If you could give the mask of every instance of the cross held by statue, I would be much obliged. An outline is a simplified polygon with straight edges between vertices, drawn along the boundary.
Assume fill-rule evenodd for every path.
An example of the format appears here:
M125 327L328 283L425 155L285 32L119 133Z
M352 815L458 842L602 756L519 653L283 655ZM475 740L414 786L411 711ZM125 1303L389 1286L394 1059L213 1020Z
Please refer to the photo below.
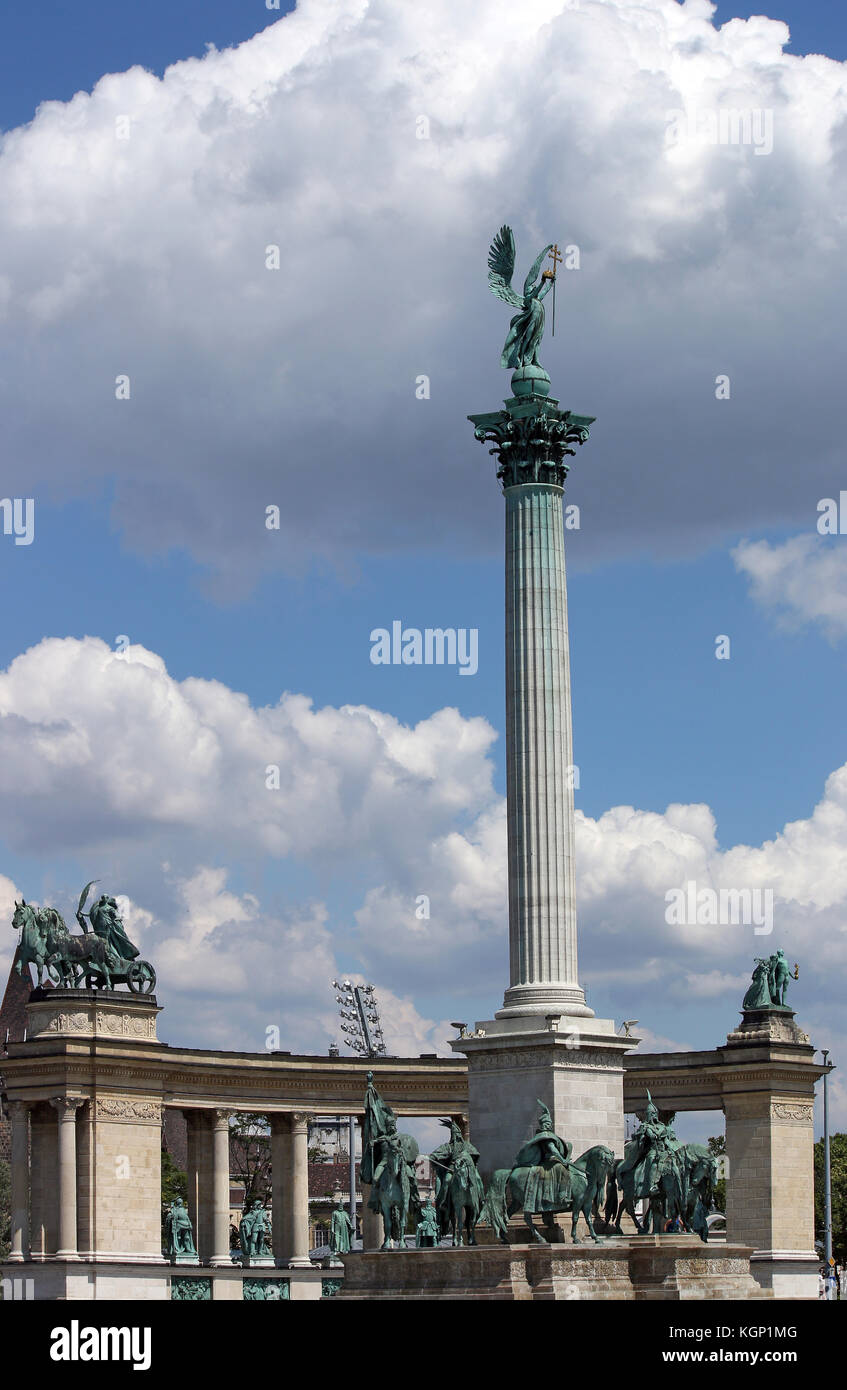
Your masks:
M544 277L552 279L553 285L552 317L551 328L551 336L555 335L556 282L556 272L559 264L564 258L560 251L556 243L549 252L547 257L553 261L553 270L543 272Z

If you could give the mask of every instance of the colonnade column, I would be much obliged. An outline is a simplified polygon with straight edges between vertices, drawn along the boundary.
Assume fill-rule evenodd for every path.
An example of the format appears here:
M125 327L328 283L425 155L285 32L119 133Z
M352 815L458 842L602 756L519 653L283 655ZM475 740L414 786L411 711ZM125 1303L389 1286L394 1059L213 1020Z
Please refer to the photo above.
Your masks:
M290 1228L289 1263L291 1267L311 1268L309 1253L308 1131L308 1116L304 1114L291 1114L290 1119L290 1130L288 1152L289 1165L288 1182Z
M230 1181L230 1138L229 1119L232 1112L228 1110L214 1110L212 1122L212 1248L209 1260L210 1266L227 1266L231 1265L229 1233Z
M58 1242L57 1257L72 1260L78 1259L77 1242L77 1187L76 1164L76 1112L84 1102L82 1098L52 1097L50 1103L58 1113Z
M285 1173L288 1155L289 1121L287 1116L273 1113L269 1118L271 1139L272 1249L275 1265L286 1266L291 1254L288 1241L288 1197L285 1186Z
M29 1176L28 1153L28 1105L21 1101L11 1101L8 1106L11 1124L11 1248L8 1257L9 1262L22 1262L29 1257Z

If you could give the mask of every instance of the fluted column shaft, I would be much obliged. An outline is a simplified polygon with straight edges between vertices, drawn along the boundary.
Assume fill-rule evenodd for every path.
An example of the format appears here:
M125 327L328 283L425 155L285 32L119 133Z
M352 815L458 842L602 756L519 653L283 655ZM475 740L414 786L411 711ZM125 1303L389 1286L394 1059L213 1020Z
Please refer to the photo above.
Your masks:
M288 1207L289 1195L286 1190L290 1127L289 1117L273 1113L270 1117L271 1141L271 1184L272 1198L271 1213L273 1258L277 1266L287 1265L290 1254L288 1239Z
M578 982L574 848L573 756L562 488L552 483L525 483L506 487L506 735L509 890L510 982L504 1001L505 1013L591 1015Z
M209 1262L212 1266L231 1265L229 1233L230 1160L230 1139L229 1120L231 1112L226 1110L216 1110L213 1119L212 1150L212 1250Z
M76 1161L76 1112L83 1103L82 1099L61 1097L52 1099L50 1103L58 1113L58 1241L57 1258L78 1259L77 1240L77 1184Z

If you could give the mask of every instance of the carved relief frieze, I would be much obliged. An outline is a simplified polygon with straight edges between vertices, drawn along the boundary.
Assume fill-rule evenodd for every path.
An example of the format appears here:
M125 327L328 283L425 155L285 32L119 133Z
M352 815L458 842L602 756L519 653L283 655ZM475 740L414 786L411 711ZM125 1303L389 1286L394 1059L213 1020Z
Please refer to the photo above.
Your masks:
M156 1102L117 1097L99 1097L95 1104L95 1118L103 1120L116 1120L130 1122L161 1122L162 1106Z

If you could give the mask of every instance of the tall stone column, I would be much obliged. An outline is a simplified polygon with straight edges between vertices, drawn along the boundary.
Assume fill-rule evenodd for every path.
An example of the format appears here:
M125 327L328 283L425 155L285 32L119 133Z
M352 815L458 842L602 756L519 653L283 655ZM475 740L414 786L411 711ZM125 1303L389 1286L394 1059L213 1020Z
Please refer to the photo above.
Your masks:
M55 1112L48 1102L37 1102L32 1106L30 1116L30 1247L32 1259L40 1261L55 1254L58 1238L58 1138Z
M276 1266L287 1266L291 1253L288 1242L287 1198L286 1186L290 1127L288 1116L272 1113L269 1117L271 1134L271 1177L272 1199L271 1219L272 1225L272 1252Z
M11 1249L7 1258L9 1262L22 1262L29 1257L29 1173L28 1150L28 1105L21 1101L11 1101L8 1106L11 1125L11 1195Z
M78 1260L77 1239L77 1183L76 1160L76 1112L84 1102L82 1098L52 1097L50 1103L58 1114L58 1240L57 1259Z
M574 845L573 759L567 604L562 496L574 443L584 444L593 417L574 416L549 395L550 381L543 369L527 367L513 373L514 396L497 413L470 417L478 440L493 444L506 504L505 572L506 624L506 738L510 983L498 1018L537 1016L593 1017L578 981Z
M574 841L573 759L562 487L552 482L517 481L506 489L506 738L510 980L500 1017L556 1014L593 1017L578 981Z
M208 1264L215 1266L231 1266L229 1234L230 1158L230 1138L229 1119L232 1112L228 1110L214 1110L212 1124L212 1249Z
M308 1116L304 1114L291 1114L290 1119L289 1150L289 1176L288 1180L290 1225L290 1267L311 1268L309 1253L308 1133Z
M468 1057L470 1127L484 1173L510 1166L520 1145L536 1130L538 1097L550 1108L556 1131L572 1143L577 1154L600 1142L620 1152L623 1144L623 1054L639 1040L619 1038L612 1020L595 1018L578 980L574 852L574 780L566 582L562 499L569 458L586 439L594 418L574 415L550 396L550 377L537 365L515 370L505 410L470 417L478 440L489 444L498 461L506 512L506 744L510 978L501 1010L451 1045Z

